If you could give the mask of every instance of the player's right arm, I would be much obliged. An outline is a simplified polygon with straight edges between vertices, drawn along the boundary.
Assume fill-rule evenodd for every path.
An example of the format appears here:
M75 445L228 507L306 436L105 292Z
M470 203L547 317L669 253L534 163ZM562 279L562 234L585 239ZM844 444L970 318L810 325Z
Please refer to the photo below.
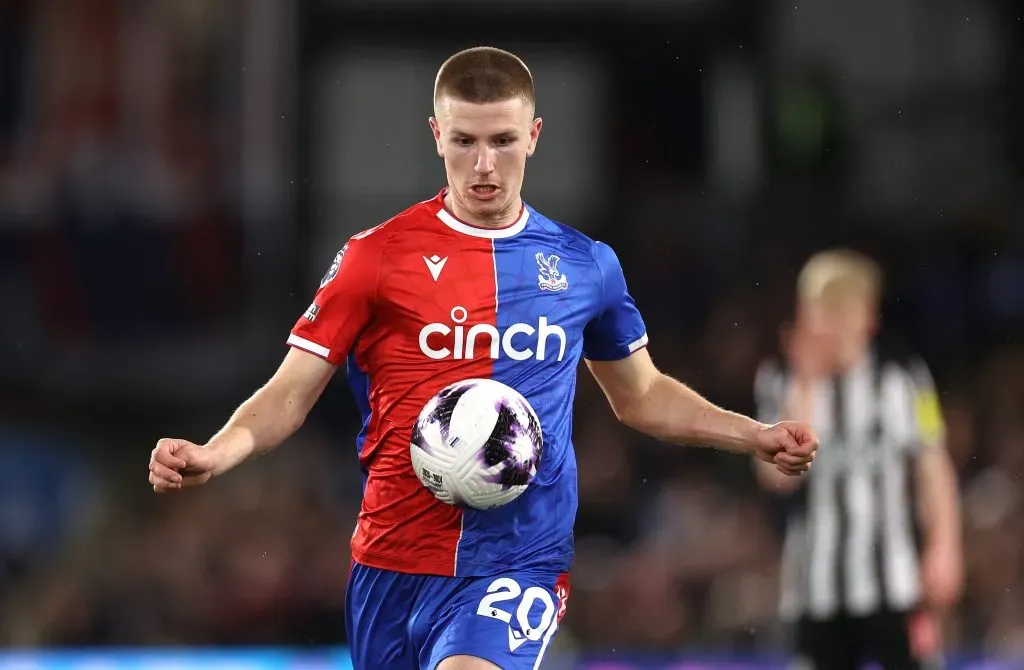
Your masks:
M237 409L223 428L204 445L196 445L181 439L164 439L159 441L152 455L149 480L158 493L202 483L231 469L251 456L267 452L280 444L297 431L333 375L336 366L312 354L294 349L288 353L272 378Z
M250 457L273 449L297 431L331 379L337 366L348 354L359 335L373 318L381 253L380 236L371 237L372 230L356 236L336 255L309 308L292 329L287 342L292 348L272 378L237 409L226 424L203 446L179 439L161 439L151 454L149 481L158 493L203 483L229 470Z

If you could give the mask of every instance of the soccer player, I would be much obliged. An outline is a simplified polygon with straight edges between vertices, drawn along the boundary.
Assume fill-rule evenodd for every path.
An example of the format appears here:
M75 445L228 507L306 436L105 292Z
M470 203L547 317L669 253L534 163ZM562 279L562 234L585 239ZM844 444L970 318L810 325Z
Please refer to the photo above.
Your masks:
M291 330L288 355L270 381L241 406L222 429L203 446L179 439L161 439L152 453L149 479L158 493L203 483L285 440L298 429L339 365L343 364L365 421L355 443L364 479L362 509L351 541L353 560L348 589L346 625L354 666L360 670L537 668L565 611L577 500L576 463L570 437L577 364L583 356L621 422L660 439L681 444L704 444L759 457L789 476L807 471L817 445L810 427L794 421L769 426L714 406L686 386L659 372L648 355L646 331L613 250L523 204L520 194L526 162L536 149L543 122L536 117L533 77L520 58L495 48L481 47L456 53L442 65L435 82L431 130L447 173L447 186L433 197L348 240L323 277L312 304ZM411 466L410 437L418 413L433 395L454 381L490 377L517 389L539 414L545 439L544 456L534 481L522 496L501 508L481 511L442 504L421 484Z
M938 399L926 367L920 360L888 355L874 343L882 284L881 271L872 260L851 250L825 251L809 259L798 280L796 322L783 345L784 359L764 362L756 382L760 419L783 414L807 419L819 431L824 447L814 470L806 479L781 478L758 463L764 484L772 491L790 495L784 556L781 615L795 624L795 645L800 667L854 670L870 659L891 670L933 667L940 649L935 614L955 603L962 585L959 500L954 466L943 444L943 425Z

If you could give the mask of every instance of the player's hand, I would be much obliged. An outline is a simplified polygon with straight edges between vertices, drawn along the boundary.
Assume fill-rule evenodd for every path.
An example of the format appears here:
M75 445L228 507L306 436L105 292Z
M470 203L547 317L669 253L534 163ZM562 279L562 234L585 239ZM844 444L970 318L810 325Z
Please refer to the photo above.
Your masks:
M760 429L756 437L755 454L761 460L774 464L779 471L787 475L799 475L808 470L815 457L819 442L812 428L806 423L794 421L785 421Z
M924 551L921 562L921 580L925 596L929 605L940 610L954 606L961 596L964 580L964 568L962 559L955 546L936 544L929 547Z
M156 493L164 493L205 483L213 476L215 465L214 453L201 446L182 439L165 438L160 440L152 451L149 466L149 481Z
M942 630L941 623L934 612L926 610L911 613L908 623L908 634L911 650L915 658L922 661L933 659L941 653L942 647Z

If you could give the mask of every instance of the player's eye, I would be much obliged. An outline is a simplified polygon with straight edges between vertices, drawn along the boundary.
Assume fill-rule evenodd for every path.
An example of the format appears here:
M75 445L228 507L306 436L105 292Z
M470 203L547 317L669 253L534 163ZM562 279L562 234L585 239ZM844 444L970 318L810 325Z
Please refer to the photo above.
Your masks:
M469 138L464 137L460 137L455 139L456 145L463 147L468 147L472 145L473 141Z
M500 137L495 140L495 144L500 147L504 147L509 145L513 143L514 138L510 137Z

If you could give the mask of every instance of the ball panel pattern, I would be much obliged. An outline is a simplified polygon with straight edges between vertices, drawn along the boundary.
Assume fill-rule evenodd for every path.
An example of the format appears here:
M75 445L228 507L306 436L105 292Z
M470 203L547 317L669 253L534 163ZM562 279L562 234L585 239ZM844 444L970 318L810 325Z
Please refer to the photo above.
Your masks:
M425 486L439 499L447 503L485 509L507 504L522 494L536 475L543 453L543 437L539 419L524 397L513 389L497 381L486 379L463 380L445 388L426 404L413 431L411 452L414 470Z

